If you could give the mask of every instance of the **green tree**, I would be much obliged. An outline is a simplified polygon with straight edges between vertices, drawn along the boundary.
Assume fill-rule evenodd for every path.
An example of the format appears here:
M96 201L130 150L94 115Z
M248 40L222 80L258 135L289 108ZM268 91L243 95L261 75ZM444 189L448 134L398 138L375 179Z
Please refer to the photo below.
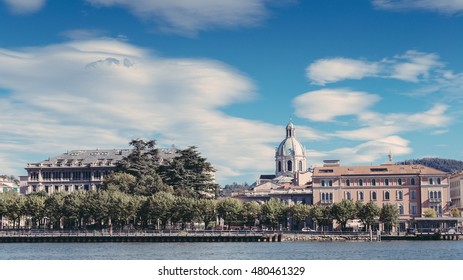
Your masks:
M144 141L144 140L137 139L131 141L129 144L133 147L132 151L129 155L118 162L117 171L130 174L136 178L136 184L130 184L127 186L127 182L123 183L123 185L118 187L121 189L128 189L129 193L142 195L146 195L148 196L160 191L168 192L170 188L164 184L160 176L158 175L157 170L159 166L159 160L158 149L155 148L155 140ZM132 193L130 190L133 187Z
M175 197L175 198L172 210L172 215L171 219L173 223L181 223L181 227L182 229L186 229L186 225L189 223L193 222L193 221L196 217L194 209L195 204L195 200L193 198L187 197L183 197L179 196L181 197Z
M172 160L168 165L163 165L159 167L158 171L164 182L168 185L172 186L176 194L180 196L197 197L195 198L206 197L217 197L219 190L219 185L214 182L214 174L215 170L207 160L201 156L196 147L193 146L186 149L176 151L179 155Z
M293 221L297 227L297 230L301 228L300 224L306 221L310 214L310 208L308 205L304 204L295 204L290 207L289 211Z
M144 217L149 216L152 220L159 221L161 226L164 230L166 228L167 224L171 217L175 200L175 197L171 193L163 192L158 192L147 199L140 211L142 211L141 216Z
M318 228L318 226L322 227L322 231L325 227L330 227L331 224L332 226L332 222L333 218L331 212L331 206L312 205L314 206L310 207L310 212L309 216L316 222L317 226Z
M116 228L122 229L128 222L130 217L134 217L133 216L137 209L134 209L132 204L133 196L122 192L117 191L115 192L109 192L109 209L110 207L109 216L110 216L112 225L115 225Z
M358 213L358 217L365 226L365 230L367 230L371 228L371 226L379 216L381 209L372 201L370 201L362 206L359 211Z
M209 199L197 199L195 205L196 215L200 221L204 223L205 230L209 227L209 226L211 222L215 221L215 220L217 216L217 200Z
M250 227L252 226L256 226L262 213L261 205L255 201L249 201L251 202L247 202L243 203L242 212L242 219L246 225Z
M31 228L41 228L45 223L46 214L45 209L45 202L47 194L43 192L34 192L26 196L25 205L25 215L30 218L31 222Z
M62 224L61 223L63 217L64 210L63 212L64 198L66 194L62 192L58 192L50 195L46 198L45 203L45 211L46 215L49 219L50 225L53 229L61 229Z
M264 222L270 225L275 229L279 228L278 227L278 224L282 224L286 222L285 220L288 207L287 206L284 201L275 198L271 198L271 199L265 202L262 206L262 214Z
M132 194L136 192L137 186L137 178L131 174L119 171L120 172L116 172L112 173L105 177L104 183L102 189L102 190L113 191L118 191Z
M392 204L385 204L381 209L379 217L380 217L380 221L383 222L387 231L391 231L393 226L397 224L399 217L399 210L397 206Z
M344 231L346 227L346 225L348 221L356 218L357 214L357 208L355 203L351 200L349 200L343 199L340 203L336 203L332 206L331 210L333 218L341 225L341 230Z
M81 222L84 215L82 206L86 197L86 191L75 191L66 195L64 198L64 202L61 208L63 212L64 224L64 229L73 229L78 228L82 226Z
M6 201L6 214L8 218L12 221L13 221L13 228L17 227L19 230L21 216L22 217L25 213L25 197L20 195L15 192L8 192L8 193Z
M239 220L242 209L242 203L238 200L234 198L224 198L226 199L219 200L217 204L217 212L220 218L224 219L224 224L228 225L230 227L233 223L237 223Z
M91 191L87 192L87 196L82 206L84 214L86 218L94 221L96 228L100 229L100 228L111 223L110 216L111 206L109 193L107 191L100 190L96 191Z

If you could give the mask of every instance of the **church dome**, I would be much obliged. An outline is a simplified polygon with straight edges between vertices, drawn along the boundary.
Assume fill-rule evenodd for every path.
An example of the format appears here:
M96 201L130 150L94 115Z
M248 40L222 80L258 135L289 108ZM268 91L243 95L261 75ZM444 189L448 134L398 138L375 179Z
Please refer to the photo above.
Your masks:
M295 128L291 121L290 121L286 127L286 137L280 144L276 150L275 156L276 168L275 176L289 176L298 172L302 172L306 170L306 151L303 145L296 139L295 134Z
M295 138L295 130L294 126L291 121L286 127L286 138L281 142L276 151L276 156L301 156L305 157L306 153L305 149L301 143Z

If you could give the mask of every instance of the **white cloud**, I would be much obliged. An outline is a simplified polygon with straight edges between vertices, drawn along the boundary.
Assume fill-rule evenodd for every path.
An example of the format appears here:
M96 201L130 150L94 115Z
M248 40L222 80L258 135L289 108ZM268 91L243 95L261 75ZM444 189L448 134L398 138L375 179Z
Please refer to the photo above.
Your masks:
M280 126L231 116L220 111L221 107L234 103L252 100L255 96L253 84L247 77L226 65L216 61L199 59L168 59L156 56L141 48L122 42L106 39L84 41L74 41L62 44L17 50L0 49L0 88L5 90L0 95L0 129L2 136L0 147L0 159L7 159L25 167L24 159L39 161L71 149L116 148L127 147L129 141L135 138L156 139L160 147L175 145L181 148L193 145L218 169L217 177L220 183L236 175L253 178L262 172L272 172L274 165L274 147L285 137L284 125ZM307 138L319 135L308 128L298 127L297 134Z
M385 58L379 61L375 62L345 58L340 57L336 58L322 59L315 61L306 68L306 75L313 84L324 85L348 79L362 79L368 77L391 78L411 82L418 82L429 78L431 71L437 69L443 65L436 54L420 52L415 50L409 50L402 55L398 55L391 58Z
M325 159L337 159L341 160L341 164L347 165L349 164L353 165L360 164L375 164L386 162L389 151L395 156L405 155L413 152L409 146L409 141L399 136L392 135L383 138L379 138L371 141L368 141L353 147L341 148L328 151L316 152L312 151L308 151L308 155L313 159L315 165L320 166Z
M39 10L44 6L45 2L45 0L3 0L8 6L12 12L20 14L25 14L37 12Z
M372 2L375 7L380 9L393 10L407 10L414 9L435 11L447 14L454 14L463 12L463 0L373 0Z
M307 67L306 70L307 75L313 84L323 85L334 82L347 79L359 79L370 76L375 76L378 72L379 68L377 63L374 63L351 59L343 58L333 58L331 59L324 59L318 60Z
M409 50L404 55L396 56L396 60L389 63L393 64L392 66L392 72L390 76L391 78L395 78L401 80L413 82L418 82L420 78L428 79L431 70L435 68L443 65L439 60L438 56L434 54L430 54Z
M295 110L295 114L299 117L315 121L330 121L339 116L356 115L360 112L364 112L380 100L380 97L376 95L357 91L352 91L345 89L324 89L310 92L300 95L294 99L292 103Z
M268 13L266 6L266 0L224 0L220 1L212 0L171 0L167 1L161 0L86 0L88 2L96 6L119 6L128 8L133 14L146 20L150 20L155 21L161 24L163 29L170 32L193 35L199 31L217 28L230 28L256 25L260 23L267 17Z

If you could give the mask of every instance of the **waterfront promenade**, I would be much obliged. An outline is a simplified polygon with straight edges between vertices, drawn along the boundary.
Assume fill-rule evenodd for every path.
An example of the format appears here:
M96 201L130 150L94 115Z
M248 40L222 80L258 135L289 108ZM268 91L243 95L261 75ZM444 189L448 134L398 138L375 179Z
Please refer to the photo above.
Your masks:
M309 241L376 241L399 240L463 240L462 233L456 233L452 234L444 233L417 233L412 235L400 234L388 234L384 235L370 234L366 232L341 232L337 231L327 232L297 232L245 231L122 231L118 232L100 231L42 231L27 230L23 231L0 231L0 243L37 243L52 242L56 243L73 242L81 243L104 242L286 242Z

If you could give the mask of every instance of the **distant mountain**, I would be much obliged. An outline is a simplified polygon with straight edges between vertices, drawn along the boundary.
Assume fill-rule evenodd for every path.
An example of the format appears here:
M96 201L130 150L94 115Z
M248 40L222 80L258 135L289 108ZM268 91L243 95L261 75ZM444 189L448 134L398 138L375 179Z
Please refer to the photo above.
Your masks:
M463 161L454 160L452 159L430 158L423 158L421 159L412 159L399 163L400 164L411 165L415 164L419 164L439 170L449 173L458 173L463 171Z

